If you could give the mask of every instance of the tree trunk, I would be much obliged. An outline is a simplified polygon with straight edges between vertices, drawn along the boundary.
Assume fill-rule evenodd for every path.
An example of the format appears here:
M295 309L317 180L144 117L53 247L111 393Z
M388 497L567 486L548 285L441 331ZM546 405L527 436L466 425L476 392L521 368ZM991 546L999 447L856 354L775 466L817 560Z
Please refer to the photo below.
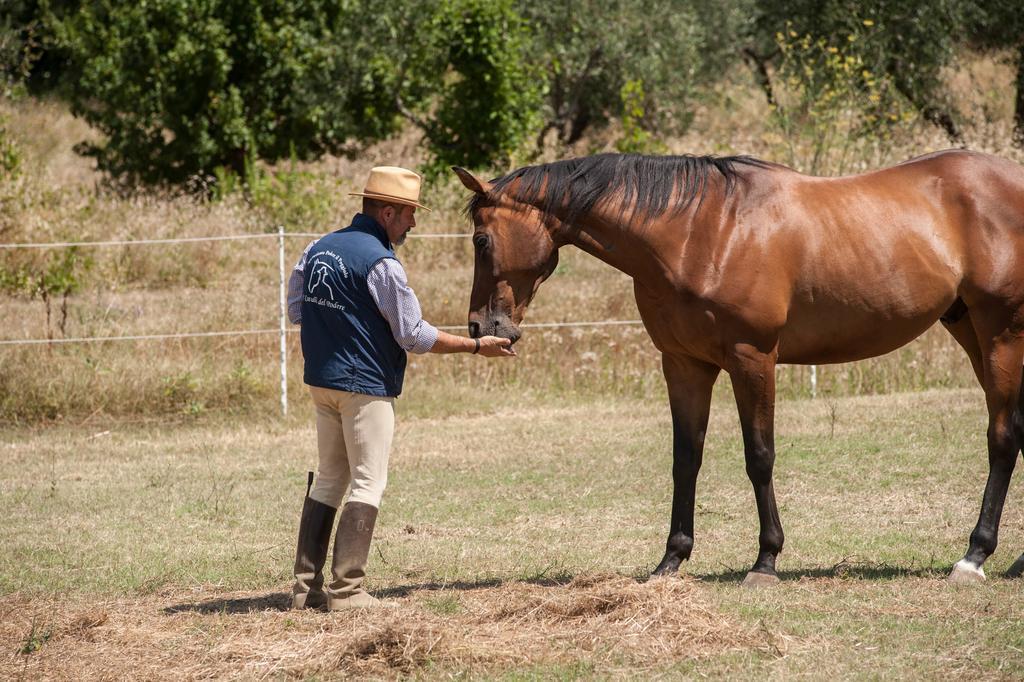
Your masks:
M929 122L943 129L952 144L961 145L965 144L962 132L947 110L933 105L926 105L920 108L923 117Z
M898 63L891 63L888 68L889 75L893 77L893 81L896 88L903 96L915 106L926 121L943 129L951 143L961 146L965 143L962 132L948 109L944 107L928 101L928 95L918 96L899 76L899 71L902 66Z
M756 79L765 95L769 105L775 105L775 99L771 80L767 66L769 61L779 54L777 50L770 55L759 55L750 47L745 47L741 51L744 60L754 73Z
M46 318L46 327L47 339L53 341L53 334L51 322L51 305L49 292L42 288L41 295L45 306Z
M1015 146L1024 148L1024 42L1018 48L1016 84L1016 94L1014 120L1013 142Z
M68 296L70 292L70 289L65 289L62 294L61 309L60 308L61 315L59 327L62 337L66 338L66 324L68 312L67 310L68 300Z
M240 178L245 179L245 163L247 155L247 150L242 147L231 149L227 154L227 166Z

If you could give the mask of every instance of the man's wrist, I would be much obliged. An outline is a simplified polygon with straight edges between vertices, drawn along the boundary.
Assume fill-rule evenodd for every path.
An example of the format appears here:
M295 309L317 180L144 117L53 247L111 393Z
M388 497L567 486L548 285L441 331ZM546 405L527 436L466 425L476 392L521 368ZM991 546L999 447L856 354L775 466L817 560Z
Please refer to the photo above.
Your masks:
M472 354L476 354L479 352L480 348L480 342L479 338L473 338L473 340L475 344Z

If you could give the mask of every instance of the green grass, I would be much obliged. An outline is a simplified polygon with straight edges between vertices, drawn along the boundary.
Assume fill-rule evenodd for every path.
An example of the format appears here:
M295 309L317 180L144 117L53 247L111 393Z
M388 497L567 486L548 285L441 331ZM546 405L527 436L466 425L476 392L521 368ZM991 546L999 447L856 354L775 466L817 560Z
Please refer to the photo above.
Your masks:
M965 588L946 585L944 575L965 549L987 473L984 411L979 390L780 403L778 408L776 484L787 543L778 565L784 582L778 589L751 593L737 585L756 554L756 517L733 408L727 395L716 396L698 492L696 549L682 573L699 578L699 594L726 618L734 619L762 642L691 659L644 659L634 673L742 677L757 675L927 678L957 674L993 677L1024 675L1024 607L1020 582L998 577L1024 549L1024 510L1019 479L1011 485L997 554L987 563L988 583ZM474 410L451 406L428 417L400 414L391 471L370 565L371 587L444 623L483 617L466 596L504 584L562 584L574 577L603 573L645 577L661 557L671 492L668 406L657 400L531 401L494 391L473 395ZM84 606L116 598L136 602L203 601L225 592L286 590L305 476L314 454L312 423L295 414L290 420L163 427L157 424L5 430L0 485L0 590L9 604L45 603L56 596ZM508 679L622 676L637 660L619 659L610 641L546 662L538 648L536 664L504 670ZM18 633L14 646L47 651L50 624L41 621ZM229 615L193 617L192 628L220 628L226 637L242 626ZM459 671L459 661L429 662L419 672L430 677ZM466 660L464 669L496 675L503 669ZM185 642L201 635L178 632Z

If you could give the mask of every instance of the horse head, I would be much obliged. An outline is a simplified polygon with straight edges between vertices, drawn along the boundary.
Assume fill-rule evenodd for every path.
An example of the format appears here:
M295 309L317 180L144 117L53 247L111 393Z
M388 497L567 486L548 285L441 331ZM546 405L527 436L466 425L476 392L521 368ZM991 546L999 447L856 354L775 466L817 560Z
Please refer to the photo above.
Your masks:
M519 327L529 305L541 284L554 270L558 261L558 246L553 237L561 226L551 224L559 222L529 204L515 200L513 192L492 193L493 185L456 166L454 170L464 185L475 193L468 208L474 227L473 241L475 253L474 279L471 292L469 312L469 332L472 337L492 335L508 338L514 343L522 336Z

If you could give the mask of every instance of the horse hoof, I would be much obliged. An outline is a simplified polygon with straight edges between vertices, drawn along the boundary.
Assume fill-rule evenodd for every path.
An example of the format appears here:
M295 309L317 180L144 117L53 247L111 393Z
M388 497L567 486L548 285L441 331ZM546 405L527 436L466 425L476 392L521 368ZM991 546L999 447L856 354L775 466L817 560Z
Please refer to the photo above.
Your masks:
M972 562L962 559L955 564L948 578L948 582L956 584L965 584L981 582L986 579L983 569Z
M1007 571L1004 577L1011 578L1018 578L1024 575L1024 554L1022 554L1010 567Z
M648 582L661 581L669 580L677 575L675 572L652 572L648 578Z
M657 577L667 577L675 575L678 573L681 562L668 559L663 559L654 570L651 575L652 578Z
M778 584L780 580L777 575L751 571L747 573L741 584L742 587L749 588L764 588L773 586Z

